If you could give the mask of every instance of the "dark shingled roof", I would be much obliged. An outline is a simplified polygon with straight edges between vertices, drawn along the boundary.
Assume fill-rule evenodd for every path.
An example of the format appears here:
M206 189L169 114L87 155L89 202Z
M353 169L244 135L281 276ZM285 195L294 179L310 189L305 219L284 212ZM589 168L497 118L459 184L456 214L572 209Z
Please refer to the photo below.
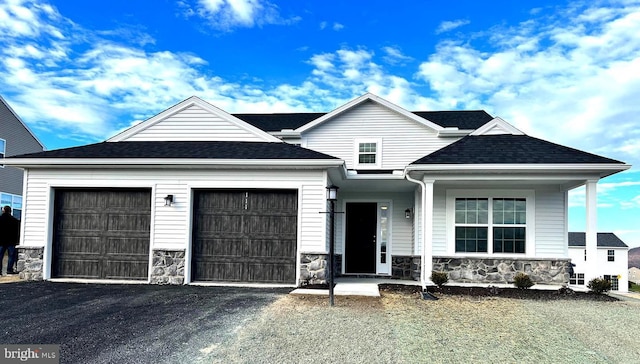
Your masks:
M597 247L609 247L624 248L628 246L613 233L597 233ZM569 232L568 241L570 247L575 247L586 246L586 234L583 232Z
M332 156L297 146L285 143L254 142L216 141L123 141L121 142L105 142L83 146L48 151L17 156L14 158L151 158L204 159L330 159L338 159Z
M275 113L273 114L232 114L236 117L264 131L271 132L278 132L284 129L296 129L312 121L325 115L327 113ZM417 115L443 127L457 127L460 129L468 129L475 130L494 118L483 110L472 110L470 111L418 111L412 112Z
M421 158L411 164L419 164L571 164L575 163L582 164L624 164L623 162L603 157L575 149L563 146L539 139L524 135L485 135L481 136L467 136L443 148Z
M271 132L278 132L284 129L296 129L326 114L327 113L276 113L272 114L234 114L232 115L264 131Z
M463 111L415 111L414 114L437 124L443 127L457 127L464 130L474 130L479 128L494 118L494 117L483 110L468 110Z

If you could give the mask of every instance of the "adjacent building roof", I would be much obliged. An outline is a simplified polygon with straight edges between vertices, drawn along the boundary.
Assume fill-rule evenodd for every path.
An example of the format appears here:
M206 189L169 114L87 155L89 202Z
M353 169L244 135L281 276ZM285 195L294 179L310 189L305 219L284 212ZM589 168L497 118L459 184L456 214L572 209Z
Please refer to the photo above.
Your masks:
M326 113L275 113L273 114L231 114L234 116L256 127L268 132L278 132L285 129L296 129L314 120L326 115ZM443 127L456 127L462 130L475 130L493 119L494 118L483 110L463 111L414 111L413 114L439 125Z
M625 248L629 247L613 233L597 233L597 246L600 247ZM569 232L569 236L568 241L570 247L577 247L586 246L585 239L586 241L586 234L583 232Z
M338 159L332 156L297 146L285 143L221 141L123 141L121 142L105 142L83 146L55 150L44 152L20 155L16 158L78 158L82 159L119 158L146 158L199 159Z
M622 162L560 145L525 135L515 135L505 134L498 135L467 136L447 146L413 162L412 164L518 164L625 164Z

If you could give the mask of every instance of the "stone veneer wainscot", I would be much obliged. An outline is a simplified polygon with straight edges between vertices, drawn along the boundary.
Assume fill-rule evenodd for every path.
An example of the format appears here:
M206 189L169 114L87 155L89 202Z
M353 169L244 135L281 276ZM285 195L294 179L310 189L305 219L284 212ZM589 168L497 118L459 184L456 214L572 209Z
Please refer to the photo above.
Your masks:
M44 247L17 247L18 251L18 256L17 269L20 279L31 281L38 281L43 280L43 257Z
M450 257L433 257L433 271L446 272L451 282L470 283L513 283L513 279L516 273L522 272L528 275L534 283L545 284L567 284L569 280L569 273L570 259L547 259L525 258L521 259L507 258L472 258Z
M180 285L184 284L185 274L184 268L185 264L185 254L184 250L160 250L154 249L153 253L151 278L150 283L153 284L165 284Z

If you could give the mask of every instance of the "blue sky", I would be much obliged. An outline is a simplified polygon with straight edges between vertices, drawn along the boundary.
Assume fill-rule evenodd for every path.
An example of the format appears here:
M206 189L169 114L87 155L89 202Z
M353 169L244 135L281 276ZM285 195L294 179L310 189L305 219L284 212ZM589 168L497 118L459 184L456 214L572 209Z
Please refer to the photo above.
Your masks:
M410 110L482 109L509 122L530 135L640 166L640 0L584 1L455 1L380 1L152 0L70 1L44 1L0 0L0 93L50 150L100 141L194 94L229 112L328 111L368 91ZM640 174L638 167L602 180L599 186L599 231L615 231L629 246L640 246ZM570 230L584 230L584 189L576 189L570 193Z

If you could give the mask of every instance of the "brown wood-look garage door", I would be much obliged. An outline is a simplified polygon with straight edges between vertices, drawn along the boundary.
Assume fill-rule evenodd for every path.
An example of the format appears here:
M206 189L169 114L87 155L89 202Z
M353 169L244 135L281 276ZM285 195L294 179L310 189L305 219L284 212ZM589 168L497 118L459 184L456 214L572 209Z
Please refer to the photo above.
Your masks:
M148 275L150 230L151 190L110 189L106 190L84 189L56 189L55 194L53 253L52 276L60 278L119 279L147 280Z
M198 281L277 283L295 284L296 274L297 210L297 190L209 190L194 192L193 252L192 263L192 280Z

